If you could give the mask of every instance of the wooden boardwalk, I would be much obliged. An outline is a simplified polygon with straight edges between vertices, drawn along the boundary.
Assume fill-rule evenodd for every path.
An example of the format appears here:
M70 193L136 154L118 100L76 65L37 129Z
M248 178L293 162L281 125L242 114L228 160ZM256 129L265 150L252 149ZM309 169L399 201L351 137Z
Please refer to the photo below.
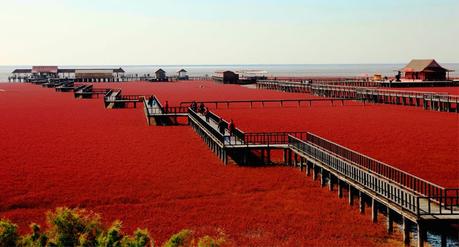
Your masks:
M264 107L270 105L277 105L281 107L296 105L297 107L306 106L312 106L313 103L322 102L331 103L329 104L333 106L338 105L345 105L345 101L353 101L353 99L345 98L329 98L325 99L271 99L261 100L263 99L257 100L230 100L208 101L195 101L198 105L202 103L209 107L214 107L217 109L222 106L222 105L228 109L232 106L236 105L237 106L244 106L252 108L259 106ZM189 106L194 102L186 101L180 103L180 106L185 107Z
M257 88L296 93L311 93L323 97L361 100L376 103L401 105L422 107L427 110L430 110L446 112L454 112L459 113L459 96L455 95L450 95L432 92L417 92L401 90L397 90L379 89L371 87L364 87L348 86L328 84L316 84L282 81L257 81Z

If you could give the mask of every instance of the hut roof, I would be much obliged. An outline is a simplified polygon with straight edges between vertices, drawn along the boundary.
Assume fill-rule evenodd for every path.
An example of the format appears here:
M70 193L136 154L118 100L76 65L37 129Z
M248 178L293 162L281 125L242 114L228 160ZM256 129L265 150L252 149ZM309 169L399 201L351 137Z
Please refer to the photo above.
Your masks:
M117 69L112 70L116 73L125 73L125 72L121 67Z
M177 71L177 73L184 72L186 73L187 71L184 69L180 69L182 70Z
M56 66L33 66L32 69L32 73L52 73L57 74L58 72L58 67Z
M427 72L432 70L430 69L435 69L436 71L440 70L449 71L440 65L433 59L412 59L411 62L402 69L405 72L420 72L424 71Z
M158 69L155 73L164 73L166 72L162 69Z
M58 73L75 73L75 69L58 69Z
M19 74L30 73L33 71L30 69L16 69L11 73L15 74Z
M76 68L75 73L82 74L112 74L114 70L112 69L77 69Z

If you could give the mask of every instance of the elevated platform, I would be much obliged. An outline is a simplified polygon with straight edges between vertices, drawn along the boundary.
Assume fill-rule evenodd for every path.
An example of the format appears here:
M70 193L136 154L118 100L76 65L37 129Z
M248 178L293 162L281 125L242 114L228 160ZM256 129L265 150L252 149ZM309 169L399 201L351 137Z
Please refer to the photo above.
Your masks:
M170 106L163 107L159 100L155 96L143 97L144 111L148 126L149 125L164 125L162 126L171 125L175 125L179 124L178 118L188 118L188 107L168 107Z
M408 81L400 82L396 82L392 81L394 82L380 82L380 87L396 88L400 88L421 87L454 87L458 86L459 88L459 81L431 81L411 82L406 82Z
M459 113L459 96L443 94L432 92L417 92L402 90L394 90L380 89L372 87L362 87L327 84L315 84L299 82L278 81L269 81L257 81L257 88L275 90L287 92L302 93L311 93L323 97L343 99L348 99L385 104L394 104L401 105L422 107L427 110L430 110L446 112L454 112ZM416 81L418 88L421 84Z
M311 107L314 102L325 102L329 103L333 106L334 105L344 105L346 101L354 101L354 99L344 98L328 98L326 99L280 99L258 100L233 100L211 101L197 101L196 103L200 104L202 103L209 107L215 107L216 110L222 105L228 109L232 105L242 106L246 106L252 108L258 106L264 107L269 104L277 104L281 107L294 104L299 107L306 105ZM192 102L186 101L180 103L180 106L189 106Z
M84 87L79 88L75 91L74 92L74 97L80 99L87 99L98 98L102 96L106 96L106 94L111 92L113 90L109 88L93 88L93 85L84 85Z

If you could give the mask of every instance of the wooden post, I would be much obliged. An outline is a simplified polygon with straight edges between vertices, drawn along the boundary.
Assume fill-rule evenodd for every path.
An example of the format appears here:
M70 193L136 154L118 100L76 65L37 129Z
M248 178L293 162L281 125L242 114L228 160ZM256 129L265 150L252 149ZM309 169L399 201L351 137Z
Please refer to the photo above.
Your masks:
M420 223L422 222L418 222L417 226L418 238L417 245L418 247L422 247L424 246L425 234L425 230L423 224Z
M291 152L292 152L289 148L287 151L287 165L290 166L291 164Z
M353 190L351 185L349 183L348 190L348 197L349 205L352 206L353 206Z
M245 147L243 150L243 164L246 165L248 164L248 159L247 150Z
M392 233L393 231L393 216L390 208L388 206L387 208L387 231L388 233Z
M441 247L446 247L447 245L447 238L445 233L441 233Z
M224 150L223 153L223 161L224 165L227 165L228 163L228 156L226 150Z
M373 197L372 199L372 221L373 223L377 223L378 219L378 213L376 201Z
M261 152L260 157L261 160L264 165L265 163L265 159L264 154L265 152L263 148L259 151Z
M365 212L365 207L364 194L361 192L359 192L359 212L362 214L366 213Z
M338 190L337 188L338 192L338 197L341 198L343 197L342 188L342 182L338 179L340 178L337 178L337 182Z
M288 159L287 154L288 156L288 150L290 149L284 149L283 152L283 161L285 165L288 165Z
M410 237L409 224L409 220L405 217L403 217L402 227L403 233L403 241L405 245L409 245L410 243Z
M321 187L325 187L326 182L325 181L324 169L322 167L321 170L321 182L320 180Z
M329 190L332 191L333 191L333 176L331 172L329 172Z
M307 160L306 161L306 175L309 176L310 176L311 164L311 162Z
M269 147L268 147L266 151L267 151L267 164L271 164L271 151Z
M314 181L317 180L317 174L316 167L313 163L312 166L312 174L313 172L312 177Z

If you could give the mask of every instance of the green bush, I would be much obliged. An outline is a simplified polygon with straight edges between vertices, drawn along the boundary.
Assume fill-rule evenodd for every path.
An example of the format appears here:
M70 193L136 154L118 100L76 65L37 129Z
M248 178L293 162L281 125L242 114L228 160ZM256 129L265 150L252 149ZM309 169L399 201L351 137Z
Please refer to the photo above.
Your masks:
M0 223L0 247L5 247L16 246L19 238L19 236L17 232L17 225L13 224L9 221L1 218Z
M18 234L16 225L7 220L0 220L0 247L69 247L73 246L78 247L153 247L154 243L147 229L137 229L132 236L122 232L122 222L116 221L107 229L102 226L100 216L90 211L80 209L58 208L55 211L47 213L47 230L43 232L39 225L34 223L30 225L31 233L21 236ZM216 239L206 236L196 241L191 230L183 230L173 236L162 246L167 247L218 247L223 245L225 239L221 236Z
M193 236L192 231L185 229L174 235L164 244L164 247L185 247L192 246L192 244Z
M147 229L137 229L134 233L134 237L125 236L121 242L123 247L143 247L154 246L150 237L149 233Z
M122 225L121 221L115 221L112 225L107 231L106 233L102 234L100 234L97 240L98 244L98 246L103 247L121 247L121 241L123 238L123 234L121 230L122 226Z
M96 246L97 242L96 241L97 237L102 233L102 227L100 221L100 216L91 212L87 212L86 210L80 209L57 208L55 212L49 212L47 216L47 222L50 228L47 234L49 238L49 242L58 246Z
M41 234L41 229L39 225L34 223L33 222L30 226L32 232L30 235L26 235L20 238L20 239L17 245L23 247L43 247L47 246L48 238L46 234L42 233Z

